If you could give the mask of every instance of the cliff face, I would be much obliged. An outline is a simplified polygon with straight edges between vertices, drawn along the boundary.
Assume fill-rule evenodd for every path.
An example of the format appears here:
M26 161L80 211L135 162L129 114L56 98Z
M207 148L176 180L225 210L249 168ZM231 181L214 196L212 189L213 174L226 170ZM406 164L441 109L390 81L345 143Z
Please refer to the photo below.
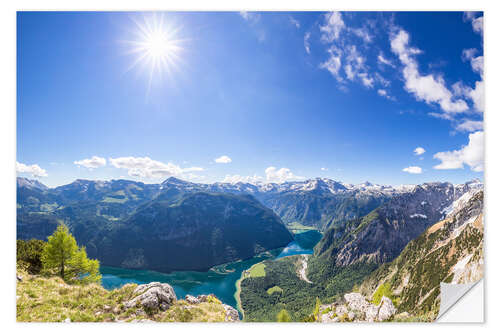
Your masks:
M126 221L118 225L101 238L92 239L93 247L88 247L89 254L93 254L105 265L133 268L144 268L167 272L174 270L205 270L222 263L249 258L263 251L285 246L294 238L271 209L266 208L251 196L215 193L196 193L186 195L174 203L157 199L142 207Z
M439 312L440 294L440 283L465 283L474 282L481 278L483 273L483 190L467 193L453 204L446 218L430 227L421 235L409 243L395 260L382 266L375 271L365 280L360 289L366 295L370 297L378 290L384 290L396 300L399 312L407 312L415 316L423 316L430 320L434 319Z
M444 217L446 209L457 199L472 188L468 186L455 186L449 183L430 183L417 186L411 191L394 197L390 201L376 209L363 218L350 221L343 228L333 227L328 230L320 243L316 247L315 256L335 262L335 266L344 266L353 264L357 262L367 262L381 264L390 261L395 258L410 241L419 235L430 226L437 222Z

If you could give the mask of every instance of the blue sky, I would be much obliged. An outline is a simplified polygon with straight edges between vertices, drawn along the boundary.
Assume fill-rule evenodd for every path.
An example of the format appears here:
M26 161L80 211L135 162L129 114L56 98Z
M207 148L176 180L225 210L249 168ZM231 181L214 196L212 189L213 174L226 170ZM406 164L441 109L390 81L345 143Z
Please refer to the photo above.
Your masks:
M158 183L171 176L199 182L230 181L263 181L278 182L318 177L326 177L351 183L369 181L382 184L411 184L437 180L457 183L483 177L483 121L484 103L482 13L445 12L395 13L346 12L212 13L38 13L20 12L17 18L17 175L38 178L49 187L64 184L77 179L129 179ZM162 59L166 62L152 69L152 62Z

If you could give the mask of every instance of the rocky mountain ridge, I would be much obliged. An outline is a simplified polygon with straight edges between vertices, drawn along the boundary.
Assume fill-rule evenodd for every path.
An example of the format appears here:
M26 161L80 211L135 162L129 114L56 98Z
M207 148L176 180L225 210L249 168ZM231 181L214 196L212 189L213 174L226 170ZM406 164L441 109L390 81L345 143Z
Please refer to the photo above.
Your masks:
M418 237L409 243L395 260L382 266L372 273L363 283L360 288L361 292L369 297L380 290L398 302L398 310L426 320L433 320L439 312L440 296L440 283L469 283L477 281L482 277L484 261L483 252L483 191L479 189L475 189L464 194L451 205L454 209L448 213L445 219L434 224Z
M364 218L352 221L343 229L333 227L327 230L322 240L315 249L315 254L319 257L326 256L332 258L337 266L344 266L359 262L374 262L378 264L391 261L399 254L406 244L419 235L427 228L445 217L453 208L454 203L463 196L467 197L481 189L482 185L476 182L456 186L450 183L427 183L415 186L411 191L393 197L386 203L377 208Z
M216 265L243 259L247 259L267 250L286 246L294 238L271 209L266 208L251 196L217 193L198 192L193 194L186 194L179 201L172 203L158 198L141 207L125 221L118 223L108 232L99 234L86 245L89 254L101 260L102 264L112 266L141 269L150 269L163 272L169 272L175 270L207 270Z

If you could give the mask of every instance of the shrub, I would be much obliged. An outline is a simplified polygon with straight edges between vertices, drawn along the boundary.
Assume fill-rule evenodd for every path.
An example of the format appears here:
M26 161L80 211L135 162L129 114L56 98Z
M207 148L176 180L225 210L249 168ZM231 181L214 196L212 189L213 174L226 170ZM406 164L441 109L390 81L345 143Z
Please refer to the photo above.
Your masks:
M380 304L381 299L384 295L392 300L393 296L390 286L388 283L384 283L379 286L373 295L372 299L372 303L376 305Z
M17 240L17 249L16 254L18 266L22 267L22 268L27 270L31 274L37 274L41 272L42 266L42 259L41 261L43 251L46 244L43 240L32 239L28 241L22 240Z
M277 317L277 321L280 322L291 322L291 318L289 313L284 309L283 309L278 313Z

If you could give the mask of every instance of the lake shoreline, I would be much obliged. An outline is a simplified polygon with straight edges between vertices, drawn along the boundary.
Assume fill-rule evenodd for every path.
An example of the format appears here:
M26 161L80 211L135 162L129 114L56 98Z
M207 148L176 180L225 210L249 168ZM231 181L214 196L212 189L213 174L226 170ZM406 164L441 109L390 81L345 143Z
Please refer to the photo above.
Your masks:
M246 273L246 270L242 272L241 277L237 280L235 284L236 286L236 291L234 295L234 296L236 300L236 304L237 310L241 313L242 317L242 320L244 320L244 311L242 307L241 300L241 283L244 279L245 278L244 274Z
M127 269L110 266L101 266L101 273L103 276L101 283L102 287L108 290L119 288L127 283L145 284L156 281L170 284L174 289L178 298L183 298L188 294L192 295L213 294L224 303L235 307L244 319L244 312L241 302L241 283L247 275L251 267L265 260L271 259L275 260L284 257L300 254L312 254L312 249L319 239L321 234L318 231L312 234L306 232L305 235L309 234L308 241L302 235L302 238L296 236L296 239L285 247L283 247L263 252L247 260L240 260L215 266L206 271L176 271L169 273L165 273L156 271L135 269Z

